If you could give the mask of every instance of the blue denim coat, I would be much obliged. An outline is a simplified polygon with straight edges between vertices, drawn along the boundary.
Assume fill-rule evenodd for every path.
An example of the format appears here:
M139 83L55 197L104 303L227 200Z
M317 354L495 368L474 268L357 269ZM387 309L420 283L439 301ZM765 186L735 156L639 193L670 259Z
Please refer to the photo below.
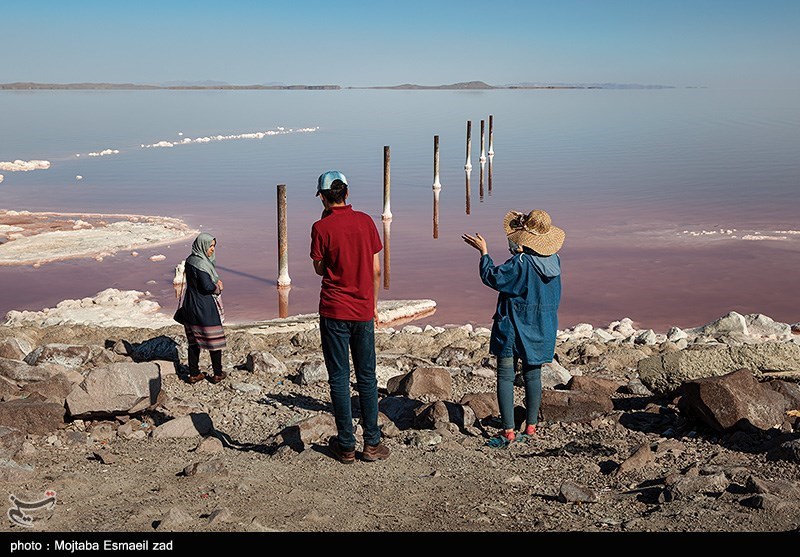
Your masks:
M490 341L490 353L499 357L513 356L530 365L537 365L553 361L558 323L557 313L561 294L560 260L557 254L546 257L522 253L515 255L499 266L495 266L489 254L481 256L479 269L482 283L499 292Z

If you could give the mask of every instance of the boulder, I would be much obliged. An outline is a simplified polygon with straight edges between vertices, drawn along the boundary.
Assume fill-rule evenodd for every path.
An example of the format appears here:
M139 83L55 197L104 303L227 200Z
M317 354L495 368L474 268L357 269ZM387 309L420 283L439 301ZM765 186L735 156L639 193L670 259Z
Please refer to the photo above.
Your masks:
M155 404L161 391L161 367L154 363L118 363L91 370L82 383L75 386L65 400L70 415L75 418L106 416L139 412Z
M692 418L698 419L710 427L720 432L766 430L780 426L783 421L786 403L785 398L779 393L760 383L750 370L744 368L718 377L708 377L686 382L682 388L682 395L678 403L679 410Z

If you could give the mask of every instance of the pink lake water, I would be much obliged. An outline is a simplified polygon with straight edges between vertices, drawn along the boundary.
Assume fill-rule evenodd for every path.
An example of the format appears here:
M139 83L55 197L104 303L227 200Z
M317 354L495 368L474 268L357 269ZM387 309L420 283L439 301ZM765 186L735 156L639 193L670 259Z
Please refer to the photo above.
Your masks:
M761 313L788 324L800 321L796 279L800 249L800 105L796 91L668 89L660 90L440 91L73 91L0 92L0 108L5 116L0 141L0 161L49 159L50 169L1 173L0 208L17 210L171 215L218 237L218 269L225 282L226 317L233 322L279 317L276 185L287 184L290 314L316 312L320 285L308 256L311 225L322 209L314 194L317 175L334 168L349 176L353 208L371 214L383 238L383 151L390 146L391 209L388 287L380 290L381 299L434 299L437 312L413 323L490 325L496 295L477 278L478 253L459 239L464 232L484 234L496 263L508 257L501 221L507 210L545 209L568 234L562 251L563 285L560 328L586 322L599 327L628 316L640 327L663 332L671 325L689 327L705 324L731 311ZM0 316L12 309L42 310L64 299L91 296L108 287L147 291L169 312L174 305L173 269L189 252L189 241L103 259L79 259L33 267L0 267ZM480 119L487 125L492 114L494 157L481 166ZM440 139L440 189L438 211L434 211L433 136ZM467 120L472 122L470 188L465 171ZM286 132L254 139L241 135L266 130ZM180 142L221 135L223 140ZM162 262L148 260L155 253L167 256ZM142 147L170 141L174 147ZM119 153L89 157L106 149Z

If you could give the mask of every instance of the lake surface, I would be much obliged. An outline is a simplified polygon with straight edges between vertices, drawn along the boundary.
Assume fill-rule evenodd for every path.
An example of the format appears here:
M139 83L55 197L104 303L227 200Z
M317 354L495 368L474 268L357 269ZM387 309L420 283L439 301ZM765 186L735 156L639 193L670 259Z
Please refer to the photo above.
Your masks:
M688 89L635 90L571 90L411 91L371 90L307 91L1 91L0 161L48 159L51 168L26 172L0 171L0 207L13 210L171 215L218 237L218 267L225 283L226 319L240 321L279 317L276 185L287 185L290 314L316 312L320 281L309 260L310 228L323 209L315 193L317 175L328 169L340 169L349 179L353 207L372 215L383 238L383 146L391 148L390 278L380 293L382 299L434 299L438 310L415 324L491 323L496 294L481 283L477 273L479 254L460 239L462 232L483 234L497 264L509 257L501 222L507 210L545 209L568 234L562 251L563 285L560 328L587 322L599 327L629 316L638 327L664 332L670 326L700 326L729 312L762 313L782 322L800 322L797 286L800 250L800 96L797 91ZM171 282L175 266L189 253L190 242L108 257L45 264L40 267L0 267L0 316L12 309L42 310L64 299L91 296L108 287L148 291L169 311L176 304ZM434 139L439 135L441 192L434 212ZM493 118L492 157L481 166L480 120L485 120L485 151L489 149L489 114ZM231 138L163 147L144 146L220 135ZM471 172L465 173L467 120L472 122ZM279 130L283 132L254 139L238 135ZM162 262L148 260L155 253L167 256ZM107 149L120 152L90 157Z

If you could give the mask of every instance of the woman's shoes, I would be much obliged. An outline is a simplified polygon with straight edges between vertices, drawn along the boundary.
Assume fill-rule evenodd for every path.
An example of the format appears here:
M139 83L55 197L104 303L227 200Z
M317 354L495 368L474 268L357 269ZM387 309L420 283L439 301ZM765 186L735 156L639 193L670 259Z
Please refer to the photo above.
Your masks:
M199 371L193 374L191 372L187 377L186 381L191 384L194 384L205 379L206 375Z
M508 448L509 445L515 441L516 436L513 430L503 430L488 440L485 444L486 446L494 448Z
M227 374L223 371L219 371L221 372L216 372L211 376L208 377L209 381L215 384L219 383L227 377Z

